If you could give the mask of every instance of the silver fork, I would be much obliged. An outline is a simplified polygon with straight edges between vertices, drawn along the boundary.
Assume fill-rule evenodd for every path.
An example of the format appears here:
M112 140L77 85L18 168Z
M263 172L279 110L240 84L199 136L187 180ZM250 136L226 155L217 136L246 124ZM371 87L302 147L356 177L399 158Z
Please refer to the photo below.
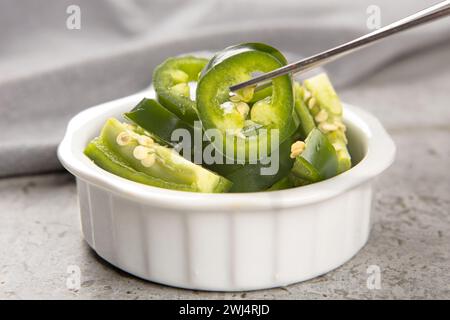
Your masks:
M290 73L296 73L305 72L314 68L321 66L367 46L387 37L400 32L450 15L450 0L446 0L418 12L358 38L333 48L293 63L287 65L272 71L255 77L247 81L231 86L229 91L233 92L246 87L260 84L255 90L261 89L271 84L269 80Z

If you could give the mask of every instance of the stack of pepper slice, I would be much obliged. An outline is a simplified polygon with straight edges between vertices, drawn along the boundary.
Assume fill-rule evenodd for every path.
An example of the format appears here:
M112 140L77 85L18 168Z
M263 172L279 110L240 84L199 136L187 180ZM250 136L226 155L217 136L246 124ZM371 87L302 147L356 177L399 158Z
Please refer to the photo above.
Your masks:
M145 99L123 116L133 124L122 123L115 119L108 119L99 137L94 139L86 148L85 154L99 166L112 173L137 182L170 189L199 192L246 192L282 189L309 184L329 178L350 168L351 162L346 146L345 127L342 122L342 107L327 77L322 75L306 80L303 85L293 81L290 75L274 78L271 86L255 93L252 87L233 93L228 90L231 85L249 79L256 73L267 72L285 65L287 61L279 51L265 44L250 43L230 47L218 53L210 60L191 56L170 58L155 69L153 81L157 99ZM179 129L187 134L189 150L184 150L183 157L175 151L180 146L180 141L174 141L173 133ZM191 162L194 153L208 151L214 153L219 162ZM270 160L278 161L276 171L269 174L261 174L263 170L273 165ZM198 128L202 138L200 144L194 138Z

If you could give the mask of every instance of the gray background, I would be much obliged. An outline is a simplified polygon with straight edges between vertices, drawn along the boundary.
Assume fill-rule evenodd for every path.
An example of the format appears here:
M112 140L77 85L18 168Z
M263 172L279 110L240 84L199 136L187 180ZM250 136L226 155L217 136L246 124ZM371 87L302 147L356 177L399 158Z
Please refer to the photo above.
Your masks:
M55 149L70 118L84 108L136 92L150 84L152 69L166 57L190 51L215 50L243 41L262 41L272 44L288 54L290 60L317 52L367 32L367 8L371 3L380 6L383 25L423 8L435 1L192 1L16 1L0 0L0 125L4 133L0 142L0 246L0 298L311 298L450 298L450 176L449 172L450 94L450 18L396 37L330 65L327 69L343 100L362 107L376 115L393 137L398 147L397 161L377 182L374 202L373 229L369 242L355 258L340 268L314 280L280 289L232 294L196 292L171 288L142 281L118 271L97 258L81 239L75 188L72 178L62 170L56 158ZM65 285L67 265L80 265L83 285L78 292L68 291ZM368 290L366 268L373 264L379 265L382 272L382 290ZM68 30L66 7L77 3L81 8L81 30Z

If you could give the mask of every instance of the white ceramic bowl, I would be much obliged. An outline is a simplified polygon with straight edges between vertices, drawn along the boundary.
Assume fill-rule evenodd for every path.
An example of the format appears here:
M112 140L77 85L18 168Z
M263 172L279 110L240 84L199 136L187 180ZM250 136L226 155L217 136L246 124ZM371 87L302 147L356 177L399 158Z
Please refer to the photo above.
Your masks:
M367 241L370 228L370 217L372 193L372 180L392 163L395 155L395 145L377 119L357 107L345 105L344 120L348 128L350 153L356 163L352 169L331 179L303 187L281 191L233 194L205 194L167 190L136 183L111 174L94 165L82 152L88 141L98 134L106 119L112 116L119 117L144 97L152 96L154 92L148 91L90 108L76 115L69 123L65 136L58 149L58 156L63 165L76 176L81 216L82 231L87 242L100 256L117 267L144 279L183 288L226 291L249 290L282 286L316 277L341 265L355 255Z

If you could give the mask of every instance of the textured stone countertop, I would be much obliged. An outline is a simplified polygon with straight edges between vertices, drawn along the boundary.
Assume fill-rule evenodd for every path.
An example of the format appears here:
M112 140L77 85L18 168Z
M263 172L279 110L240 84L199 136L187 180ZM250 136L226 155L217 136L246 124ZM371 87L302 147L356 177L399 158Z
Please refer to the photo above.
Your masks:
M118 270L102 260L83 241L80 230L75 186L73 178L67 172L37 176L0 179L0 298L26 298L103 299L122 298L127 299L206 298L221 299L226 298L309 299L338 298L450 298L450 171L448 167L450 156L450 112L448 86L450 79L448 67L443 68L440 62L447 58L435 53L427 59L435 62L428 66L434 68L433 77L423 78L420 70L411 69L411 63L407 61L372 77L339 92L345 101L362 106L379 117L395 140L398 150L396 161L390 169L376 181L372 220L373 226L368 243L353 259L337 269L313 280L281 288L243 293L217 293L183 290L143 281ZM77 291L68 290L66 286L69 265L78 265L81 270L81 288ZM371 265L379 266L381 273L381 289L368 290L366 269ZM410 75L411 82L423 81L428 89L423 92L410 92L409 84L396 82L395 74ZM391 87L393 81L397 85L394 93Z

